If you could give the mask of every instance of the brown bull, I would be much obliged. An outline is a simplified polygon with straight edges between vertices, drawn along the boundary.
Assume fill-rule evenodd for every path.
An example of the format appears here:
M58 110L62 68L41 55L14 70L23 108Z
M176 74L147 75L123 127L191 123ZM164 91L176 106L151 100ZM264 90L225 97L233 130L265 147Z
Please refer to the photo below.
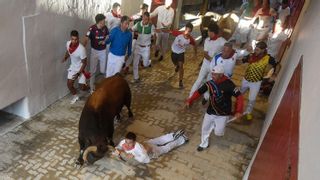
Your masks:
M129 86L127 82L119 73L113 76L103 80L97 88L95 92L89 97L84 107L80 118L79 125L79 133L78 137L80 148L80 154L78 159L77 164L82 165L86 160L88 163L92 163L97 160L103 157L108 149L108 145L115 146L112 140L114 129L114 120L115 116L119 114L121 110L124 105L128 108L128 114L129 118L133 117L130 107L131 101L131 92Z

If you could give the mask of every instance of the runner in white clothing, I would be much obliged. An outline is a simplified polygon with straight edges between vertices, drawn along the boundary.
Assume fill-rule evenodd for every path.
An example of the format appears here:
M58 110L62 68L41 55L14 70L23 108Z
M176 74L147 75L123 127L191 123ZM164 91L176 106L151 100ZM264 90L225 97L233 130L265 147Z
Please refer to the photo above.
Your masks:
M142 21L142 17L145 12L148 12L148 7L150 7L146 4L144 3L140 5L140 10L139 12L135 14L130 17L131 21L128 27L132 29L137 23ZM129 56L131 57L126 61L124 70L124 73L128 73L129 71L129 67L133 62L133 56ZM132 48L132 52L134 53L136 42L136 41L138 37L138 32L133 32ZM132 22L133 20L133 24Z
M119 26L121 22L121 5L118 3L114 3L112 7L112 10L106 14L107 26L109 30L110 31L115 27Z
M187 47L190 44L194 46L194 57L193 57L195 60L197 53L197 48L196 43L194 39L190 34L191 33L193 29L193 25L190 22L186 24L185 29L184 31L172 31L171 34L175 36L177 36L172 44L171 49L172 50L171 57L172 61L175 66L175 72L178 72L179 70L179 87L182 88L183 88L183 83L184 67L183 69L184 61L184 53Z
M68 78L67 85L73 97L70 103L73 104L78 100L79 100L79 95L78 97L77 92L74 86L74 82L77 78L78 79L78 83L81 84L81 90L85 91L88 90L86 83L85 71L84 71L87 64L87 60L86 51L83 45L79 43L79 35L78 31L74 30L70 32L71 40L66 43L66 46L67 50L63 59L62 62L64 62L70 57L71 62L70 66L68 70Z
M224 45L222 52L214 56L214 57L211 61L210 65L210 69L212 69L216 66L222 66L224 69L224 75L230 78L232 77L234 68L236 64L237 56L237 54L233 48L233 47L232 43L228 42L227 41Z
M156 49L155 56L158 57L160 50L161 54L159 60L159 61L163 60L163 57L166 52L168 45L169 34L169 30L172 24L174 16L174 11L172 7L171 8L172 0L165 0L165 5L160 6L155 9L150 15L151 18L157 16L158 14L156 30L157 34L156 45Z
M220 52L221 52L226 41L223 37L218 36L219 30L219 26L215 23L211 23L208 27L208 33L209 37L205 40L204 47L204 57L202 65L197 79L193 85L191 89L190 94L190 98L194 92L204 83L208 80L210 80L210 71L211 73L210 67L210 63L214 56ZM210 97L204 97L207 99Z
M138 74L139 68L139 63L141 58L142 58L144 67L148 67L151 66L150 56L150 52L151 40L155 33L154 29L155 29L154 25L150 24L149 21L150 14L147 12L145 12L142 17L142 21L136 23L134 27L132 29L133 31L138 33L138 36L135 44L134 55L133 65L134 83L140 82L139 73Z
M157 138L151 139L142 143L137 142L136 139L136 134L132 132L128 132L125 138L121 141L120 142L116 148L116 149L113 154L119 156L123 156L127 157L124 159L130 159L134 158L137 161L141 163L149 163L151 159L159 157L159 156L168 152L175 148L184 144L188 142L188 139L185 134L183 130L179 130L174 133L170 133L159 137Z

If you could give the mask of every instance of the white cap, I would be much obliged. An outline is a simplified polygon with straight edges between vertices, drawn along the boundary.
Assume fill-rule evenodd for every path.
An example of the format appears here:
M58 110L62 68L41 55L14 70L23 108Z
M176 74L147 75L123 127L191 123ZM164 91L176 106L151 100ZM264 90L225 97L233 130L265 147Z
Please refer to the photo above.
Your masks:
M224 69L223 66L217 65L218 66L214 66L211 71L213 73L218 73L223 74L224 73Z

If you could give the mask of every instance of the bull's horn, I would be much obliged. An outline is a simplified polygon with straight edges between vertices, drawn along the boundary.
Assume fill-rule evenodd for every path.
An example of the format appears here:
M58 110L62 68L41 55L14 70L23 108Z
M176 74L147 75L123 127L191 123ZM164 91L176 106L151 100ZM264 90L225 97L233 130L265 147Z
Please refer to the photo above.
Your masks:
M86 163L87 161L87 157L88 153L92 152L96 153L94 152L97 152L97 146L90 146L86 148L83 154L83 159Z

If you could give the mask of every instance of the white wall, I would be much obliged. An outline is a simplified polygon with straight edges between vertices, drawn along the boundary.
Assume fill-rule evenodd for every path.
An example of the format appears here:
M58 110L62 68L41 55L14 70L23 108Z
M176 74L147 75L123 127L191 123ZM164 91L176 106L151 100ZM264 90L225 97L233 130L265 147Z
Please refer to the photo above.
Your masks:
M320 1L311 1L307 0L302 11L293 36L293 42L283 62L283 67L280 74L281 77L279 78L273 93L273 97L266 116L265 125L260 141L261 143L266 131L269 126L278 106L290 80L293 72L300 59L301 55L303 55L302 93L301 96L300 123L299 152L298 179L309 180L319 179L320 175L320 164L318 163L320 159L319 148L320 150L320 142L319 138L320 134L320 100L319 96L320 88L319 70L320 64L320 53L319 49L320 45L320 37L319 33L320 25ZM254 157L244 177L244 179L247 179ZM261 144L259 144L257 151L258 151Z
M122 0L121 4L122 14L125 15L129 16L130 17L135 14L139 12L140 10L140 5L145 2L142 0Z
M112 3L117 2L121 2L121 0L105 1L107 0L8 0L1 0L0 3L0 69L0 109L7 107L5 110L27 118L41 111L54 102L68 93L66 82L66 77L68 64L59 63L64 55L66 42L69 38L69 32L73 29L77 29L82 37L89 27L94 22L94 18L97 13L105 13L110 10Z

